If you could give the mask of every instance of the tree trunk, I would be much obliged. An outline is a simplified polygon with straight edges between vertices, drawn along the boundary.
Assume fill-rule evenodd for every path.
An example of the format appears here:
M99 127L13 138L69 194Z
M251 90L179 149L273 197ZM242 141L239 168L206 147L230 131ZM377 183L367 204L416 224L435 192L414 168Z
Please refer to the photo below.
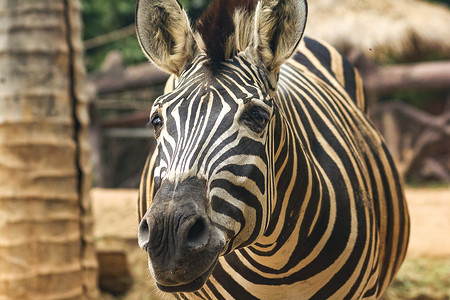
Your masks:
M90 184L89 175L87 131L88 119L86 98L83 89L85 73L82 57L80 5L79 0L0 0L0 252L0 299L67 299L94 298L98 295L96 273L97 265L93 244L89 192Z

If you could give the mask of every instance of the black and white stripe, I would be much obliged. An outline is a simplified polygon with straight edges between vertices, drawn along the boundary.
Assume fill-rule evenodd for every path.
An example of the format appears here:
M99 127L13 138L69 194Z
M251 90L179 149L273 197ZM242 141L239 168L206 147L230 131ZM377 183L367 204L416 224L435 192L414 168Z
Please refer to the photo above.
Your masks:
M154 110L161 110L165 126L158 142L157 151L149 158L142 178L140 204L140 217L145 213L161 180L166 179L177 182L192 176L202 176L208 183L212 218L226 233L227 245L212 275L203 288L194 294L179 294L178 298L227 299L323 299L366 298L379 297L393 278L406 252L409 221L400 180L382 138L366 117L361 81L356 71L330 46L305 38L299 49L282 68L276 97L271 101L265 96L259 72L239 56L223 65L223 72L213 78L202 66L207 59L199 57L183 76L173 92L161 97L154 105ZM270 111L271 119L268 128L262 135L250 134L238 120L246 105L256 104Z
M325 43L302 37L307 9L305 0L231 0L216 0L200 23L198 36L190 27L185 14L175 0L139 0L137 18L138 35L145 53L159 66L177 76L169 79L165 94L155 101L150 116L157 138L156 150L148 158L141 180L139 203L139 245L149 253L149 268L161 289L171 292L179 299L371 299L380 298L404 261L409 235L409 217L401 181L382 137L367 118L362 81L358 73L340 53ZM196 228L196 223L200 228L189 243L186 239ZM173 208L177 205L185 205L185 209Z

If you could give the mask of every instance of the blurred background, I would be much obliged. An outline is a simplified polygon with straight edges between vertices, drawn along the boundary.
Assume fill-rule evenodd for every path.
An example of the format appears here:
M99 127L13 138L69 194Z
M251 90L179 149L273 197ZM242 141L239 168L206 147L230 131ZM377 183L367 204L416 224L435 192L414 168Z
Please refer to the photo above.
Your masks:
M403 175L408 182L450 182L449 137L448 121L450 108L448 75L450 50L450 17L448 0L437 1L385 0L315 0L310 3L306 35L321 39L337 47L358 67L364 78L371 117L383 133ZM151 67L141 52L134 30L134 1L125 0L93 1L83 0L83 9L85 60L89 74L88 80L96 92L94 102L95 110L93 120L95 126L100 126L102 140L97 151L103 153L96 163L95 184L104 187L138 187L139 173L148 152L148 135L143 128L147 121L147 115L153 99L161 93L166 75ZM208 0L183 0L182 4L188 12L193 24L209 2ZM135 149L141 149L143 153L136 153ZM143 130L127 130L136 127ZM127 157L133 157L135 161L130 161ZM127 139L126 144L120 139Z
M37 292L41 298L56 299L96 298L107 299L164 299L156 290L148 273L145 253L137 247L136 237L137 225L136 204L139 181L146 157L154 145L152 130L146 127L152 102L161 94L168 75L152 65L143 55L136 37L134 23L135 0L81 0L45 1L24 0L20 1L0 1L0 299L35 299ZM450 299L450 125L450 0L310 0L306 35L323 40L339 48L358 69L364 79L370 118L382 133L405 181L412 222L412 233L407 260L383 299ZM210 0L179 0L194 24ZM47 93L43 86L48 83L61 89Z

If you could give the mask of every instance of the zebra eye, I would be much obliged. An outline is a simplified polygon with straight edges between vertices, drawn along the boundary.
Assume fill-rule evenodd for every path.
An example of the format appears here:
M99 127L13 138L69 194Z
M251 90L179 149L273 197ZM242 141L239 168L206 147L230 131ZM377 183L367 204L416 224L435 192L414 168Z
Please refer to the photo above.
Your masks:
M243 123L253 131L257 133L261 133L265 128L270 118L269 113L263 108L259 106L255 105L253 105L242 114L240 120Z
M264 126L266 123L268 119L259 112L255 110L254 109L251 113L251 116L253 120L256 124L260 126Z
M152 126L157 127L161 125L162 123L162 122L161 118L157 115L153 117L151 121Z
M150 122L153 127L155 132L155 136L157 137L158 136L163 123L161 118L156 112L151 118Z

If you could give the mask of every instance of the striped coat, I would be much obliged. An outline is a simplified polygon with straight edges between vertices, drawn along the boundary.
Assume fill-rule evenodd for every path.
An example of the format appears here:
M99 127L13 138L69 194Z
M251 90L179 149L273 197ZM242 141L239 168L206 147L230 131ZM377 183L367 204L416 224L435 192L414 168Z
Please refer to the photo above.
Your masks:
M393 279L405 256L409 233L409 218L401 181L382 137L367 118L362 81L357 72L343 56L327 44L304 37L289 59L284 61L273 78L252 63L252 54L245 50L225 60L211 70L211 54L200 53L193 58L177 79L169 81L166 94L154 103L151 115L158 138L157 149L146 163L140 189L139 211L141 220L139 242L149 254L149 267L162 291L175 292L176 298L229 299L368 299L380 297ZM187 239L183 246L172 245L170 240ZM162 226L172 220L186 219L186 225L181 221L167 227ZM190 277L186 273L195 273L198 268L204 271ZM177 207L189 207L188 214ZM170 226L182 228L179 233Z

